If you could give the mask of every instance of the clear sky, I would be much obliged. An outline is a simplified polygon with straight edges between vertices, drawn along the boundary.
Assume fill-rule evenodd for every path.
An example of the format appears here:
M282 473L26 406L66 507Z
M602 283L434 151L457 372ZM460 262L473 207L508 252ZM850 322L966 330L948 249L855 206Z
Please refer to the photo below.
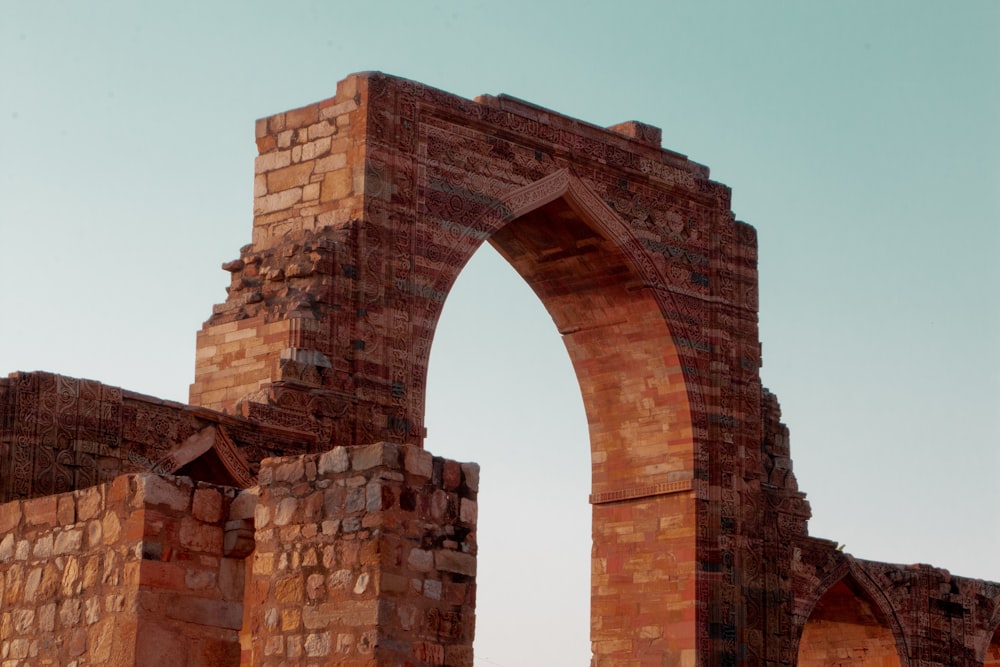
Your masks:
M331 96L337 81L353 71L382 70L465 95L508 93L603 126L634 118L663 128L664 145L711 167L713 178L732 186L734 214L758 228L760 248L760 319L764 383L781 399L800 487L813 503L811 534L841 541L857 557L898 562L929 562L962 574L1000 580L1000 531L996 495L1000 453L1000 2L858 1L830 2L445 2L138 2L0 1L0 372L48 369L183 401L193 375L194 333L224 295L227 276L219 267L250 240L255 119ZM487 248L473 259L448 301L432 354L427 447L436 454L482 463L478 666L518 667L588 664L589 455L585 419L571 367L550 319L520 279Z

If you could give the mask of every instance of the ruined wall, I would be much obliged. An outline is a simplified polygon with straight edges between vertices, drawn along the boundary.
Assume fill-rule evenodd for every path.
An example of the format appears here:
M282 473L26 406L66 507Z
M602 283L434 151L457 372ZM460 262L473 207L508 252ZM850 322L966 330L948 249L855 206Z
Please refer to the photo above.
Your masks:
M0 505L0 658L13 664L71 665L134 664L138 601L137 585L142 518L127 501L129 480L123 477L118 483L93 487L85 491Z
M150 475L129 475L83 490L0 505L0 657L5 665L128 665L185 667L238 664L243 588L243 562L223 555L224 527L235 490Z
M0 379L0 502L66 492L110 481L120 474L137 472L178 473L208 481L240 487L251 486L261 458L307 451L314 447L315 437L312 433L265 426L202 408L159 399L93 381L42 372L19 373Z
M327 664L471 667L474 624L478 466L440 459L415 447L382 443L364 447L336 448L322 455L266 460L261 470L259 500L256 512L256 545L247 587L247 619L243 629L244 664L265 667L283 664L323 665Z

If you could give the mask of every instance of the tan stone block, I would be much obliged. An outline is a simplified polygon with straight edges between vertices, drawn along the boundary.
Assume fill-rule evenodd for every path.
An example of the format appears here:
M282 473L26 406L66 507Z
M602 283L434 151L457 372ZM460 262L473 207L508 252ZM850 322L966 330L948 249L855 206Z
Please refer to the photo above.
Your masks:
M101 521L101 530L103 534L102 540L104 544L114 544L121 535L121 522L118 518L118 515L113 512L108 512Z
M304 161L311 161L321 157L329 153L332 145L332 141L328 136L302 145L301 150L300 159Z
M339 152L315 161L314 173L321 173L344 169L347 165L347 157L343 152Z
M435 559L435 568L440 571L446 571L470 576L474 576L476 572L476 558L472 555L456 551L444 550L439 550L434 553Z
M137 484L136 501L141 506L163 506L176 511L188 511L193 487L193 483L185 478L168 478L150 474L136 475Z
M461 466L463 476L467 489L472 493L477 493L479 489L480 475L480 466L476 463L463 463Z
M325 175L322 186L320 200L323 201L330 201L343 198L351 194L353 186L353 180L350 168L346 168L335 171L329 172Z
M33 544L32 554L35 558L42 559L47 559L51 557L54 539L52 534L48 533L39 537L37 537Z
M275 509L273 522L277 526L285 526L292 522L298 508L298 501L294 498L289 497L281 500Z
M223 531L221 526L204 524L192 518L183 518L180 525L179 536L180 545L187 549L214 554L222 554Z
M93 661L92 664L108 664L111 657L115 635L115 624L113 616L91 626L87 632L87 648L88 656Z
M332 119L355 110L358 108L358 103L353 99L349 99L342 102L321 109L320 113L320 117L327 120Z
M468 499L462 498L460 502L460 520L464 523L471 525L475 525L478 517L478 506L477 502Z
M323 120L308 127L308 137L311 142L319 138L324 138L337 133L338 129L336 122L330 122L330 120Z
M229 512L229 520L235 520L250 519L254 518L256 508L259 501L259 487L255 486L247 489L240 490L230 505Z
M259 155L255 160L255 174L260 174L289 166L291 163L291 151L287 150L282 150Z
M330 654L332 645L331 632L324 632L322 633L310 634L306 637L305 644L305 650L307 655L311 657L322 657Z
M70 530L63 530L56 534L53 551L54 555L79 552L82 545L83 529L72 529Z
M304 461L300 456L295 458L285 459L273 468L272 475L273 482L278 482L295 483L304 479L305 473Z
M277 193L255 198L254 203L254 214L257 215L286 210L302 200L302 187L296 187L290 189L281 191Z
M402 448L404 459L404 467L407 473L421 479L429 479L433 473L433 457L430 452L412 445L407 445Z
M301 611L293 608L291 609L286 609L281 611L281 630L287 632L298 630L301 625Z
M6 562L12 560L14 556L15 539L13 533L9 532L0 539L0 562Z
M69 557L63 570L61 582L61 593L64 598L68 598L78 594L82 588L80 578L80 567L78 558L74 557Z
M62 525L68 525L76 522L76 514L75 499L73 494L67 493L59 496L57 506L57 522Z
M299 604L303 601L303 595L304 587L300 576L292 576L277 580L274 585L274 597L278 602L286 604L292 603Z
M289 129L295 129L316 123L319 118L319 103L286 112L285 117L285 127Z
M77 519L80 521L87 521L96 518L103 507L103 499L100 486L96 486L81 490L77 494Z
M275 170L266 174L267 191L273 193L308 184L313 170L313 163L307 162Z
M337 447L320 455L317 468L318 474L325 476L331 473L341 473L347 471L350 465L350 459L347 448L343 447Z
M215 523L221 520L223 503L222 496L218 490L205 488L195 490L192 503L192 515L198 520L210 523Z
M0 534L8 533L14 529L19 523L22 517L21 502L16 501L0 504Z
M380 466L398 467L400 460L400 446L393 443L382 442L375 444L350 448L350 453L352 464L352 469L360 471Z
M311 183L303 188L303 201L306 202L315 201L319 199L321 190L321 183Z
M57 522L57 504L58 500L56 496L48 496L48 497L32 499L23 503L22 510L27 523L33 525L55 525Z

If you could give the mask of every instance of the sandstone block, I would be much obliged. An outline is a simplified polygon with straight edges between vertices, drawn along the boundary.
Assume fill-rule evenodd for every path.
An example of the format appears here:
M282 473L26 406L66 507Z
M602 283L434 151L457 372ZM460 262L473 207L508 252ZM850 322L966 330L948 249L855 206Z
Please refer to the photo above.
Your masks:
M255 161L255 173L260 174L289 166L291 163L291 151L287 150L282 150L268 153L258 156Z
M321 189L320 201L323 202L341 199L351 194L353 187L353 176L350 168L344 168L339 170L328 172L324 177Z
M463 463L461 467L466 486L470 492L477 493L479 489L480 471L480 466L475 463Z
M263 214L286 210L302 200L302 187L294 187L294 188L283 190L274 194L269 194L262 197L258 197L254 199L254 213L258 215Z
M471 576L476 575L476 559L472 555L456 551L446 550L439 550L434 553L435 559L435 567L437 570L450 572Z
M0 505L0 534L10 533L19 523L22 517L21 504L18 500Z
M266 173L267 190L270 194L296 187L302 187L308 183L313 170L313 163L307 162L278 169Z
M22 508L25 520L30 524L35 525L54 525L57 521L57 496L47 496L49 497L37 498L24 502Z
M185 478L169 478L148 474L136 475L138 486L136 497L137 502L152 506L162 505L176 511L186 511L189 506L193 484Z
M379 466L397 467L399 463L400 448L397 444L383 442L370 445L351 448L350 452L353 470L365 470Z
M230 505L229 512L229 519L233 520L252 519L259 499L259 487L255 487L247 489L240 490Z
M53 553L56 555L79 552L82 545L83 529L73 529L61 531L56 535L54 544Z
M428 572L432 571L434 563L434 553L429 550L425 550L414 548L410 552L407 558L408 565L414 570L418 572Z
M298 501L294 498L283 498L278 504L274 516L274 524L277 526L284 526L289 524L293 519L298 508Z
M416 477L424 479L429 479L433 473L433 457L431 453L425 450L411 445L402 447L404 458L404 465L406 472Z
M239 630L242 624L242 604L232 601L214 600L197 597L186 594L177 594L158 597L154 599L144 598L143 604L149 606L151 611L162 613L168 618L210 627L218 627Z
M274 467L272 473L274 482L296 483L304 479L305 475L304 463L302 457L297 457L284 460Z
M462 522L467 524L474 525L476 524L478 516L478 506L477 502L468 499L462 498L460 502L460 513L459 517Z
M103 500L100 486L87 488L78 493L77 504L77 519L81 521L87 521L96 518L100 512L103 506Z
M57 508L57 522L62 525L68 525L76 522L76 511L75 500L73 494L63 494L58 497Z

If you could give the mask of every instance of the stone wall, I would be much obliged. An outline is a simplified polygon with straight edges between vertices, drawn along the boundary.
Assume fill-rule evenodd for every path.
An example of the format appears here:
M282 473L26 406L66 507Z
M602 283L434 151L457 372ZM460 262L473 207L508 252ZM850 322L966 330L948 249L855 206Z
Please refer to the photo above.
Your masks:
M0 505L0 664L6 667L17 665L55 665L81 667L112 664L175 667L239 664L238 632L242 621L243 561L223 555L224 528L235 491L182 479L143 474L117 477L113 482L78 491Z
M382 443L363 447L337 448L322 455L266 460L262 466L256 518L256 543L247 590L247 617L243 633L243 664L266 667L288 664L390 665L471 667L474 624L478 466L437 458L417 447Z
M316 450L316 436L311 432L265 426L203 408L155 398L95 381L42 372L18 372L0 380L0 502L66 492L108 482L122 474L144 472L175 474L242 488L251 485L261 458Z

